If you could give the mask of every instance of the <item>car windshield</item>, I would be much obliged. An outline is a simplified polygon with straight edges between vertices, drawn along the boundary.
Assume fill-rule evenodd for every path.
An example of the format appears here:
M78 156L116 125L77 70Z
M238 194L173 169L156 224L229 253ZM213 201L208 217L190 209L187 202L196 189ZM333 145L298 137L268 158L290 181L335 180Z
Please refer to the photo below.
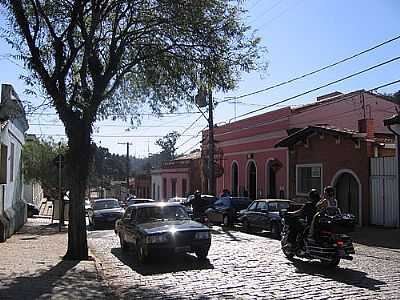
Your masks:
M117 200L113 200L112 199L108 200L96 201L94 204L94 210L110 209L115 208L119 208L120 206Z
M268 210L272 212L282 211L280 210L284 209L288 209L290 205L290 203L288 202L270 202L268 205L269 209Z
M183 207L177 206L157 206L153 207L145 207L138 209L137 214L137 223L144 223L160 221L179 220L183 220L190 219L187 213Z

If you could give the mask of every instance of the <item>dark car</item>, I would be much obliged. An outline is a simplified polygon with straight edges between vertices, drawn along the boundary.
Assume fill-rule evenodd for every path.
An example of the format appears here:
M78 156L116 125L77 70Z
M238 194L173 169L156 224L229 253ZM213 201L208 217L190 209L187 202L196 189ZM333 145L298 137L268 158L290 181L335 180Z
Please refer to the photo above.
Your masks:
M124 209L120 205L117 199L99 199L94 201L92 208L88 212L89 224L95 229L100 226L114 225L116 220L120 219L124 213Z
M218 199L217 197L212 195L203 194L201 195L202 203L202 207L204 207L204 209L207 209L213 205ZM194 199L194 195L192 194L193 195L189 195L186 200L182 203L186 207L189 214L191 217L193 212L192 205L190 205L191 201Z
M136 198L130 198L127 203L127 207L128 206L136 204L149 203L154 202L154 200L152 199Z
M275 237L279 237L281 230L281 218L279 213L282 209L289 210L293 202L289 200L279 199L261 199L252 202L247 209L241 211L239 219L242 222L244 230L247 232L251 232L253 230L267 230L271 232Z
M237 220L240 211L248 207L251 202L250 198L244 197L232 197L223 197L219 199L205 212L209 222L216 224L222 224L225 226L230 226L234 224Z
M29 217L33 217L35 215L39 215L39 210L34 204L30 203L26 203L27 207L27 216Z
M144 262L149 255L157 253L179 253L194 252L199 259L206 259L211 243L211 236L209 228L201 224L190 219L184 207L177 203L155 202L154 203L140 204L129 206L126 211L122 219L116 222L115 232L119 237L122 250L127 250L129 245L133 245L135 247L138 260L140 263Z

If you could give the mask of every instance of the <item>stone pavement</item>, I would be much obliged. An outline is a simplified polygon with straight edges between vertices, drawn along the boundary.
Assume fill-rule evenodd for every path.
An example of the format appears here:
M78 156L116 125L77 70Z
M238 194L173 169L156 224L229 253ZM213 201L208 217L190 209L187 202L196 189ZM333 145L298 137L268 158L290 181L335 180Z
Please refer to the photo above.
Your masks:
M318 299L400 299L400 251L355 244L356 254L353 261L341 261L339 269L327 270L317 262L310 262L297 259L293 262L286 259L280 250L280 242L265 234L250 235L236 230L224 230L214 226L213 239L208 262L200 262L194 255L184 255L177 257L165 257L154 258L148 265L138 265L132 250L127 253L122 252L117 238L112 230L94 231L89 232L89 244L102 268L104 276L110 286L121 299Z
M112 295L101 280L96 268L94 261L62 261L62 257L65 253L67 245L67 238L66 229L58 233L57 224L51 225L48 219L35 218L29 220L21 230L4 243L0 243L0 299L21 299L25 300L34 299L111 299Z

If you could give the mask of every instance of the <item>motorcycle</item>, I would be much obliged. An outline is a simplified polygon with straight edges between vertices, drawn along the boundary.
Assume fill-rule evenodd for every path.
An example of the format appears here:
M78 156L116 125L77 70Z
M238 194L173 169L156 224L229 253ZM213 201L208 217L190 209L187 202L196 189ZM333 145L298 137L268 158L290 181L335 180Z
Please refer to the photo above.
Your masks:
M341 214L339 210L334 213L330 212L321 212L315 226L317 226L314 234L315 238L308 237L309 230L310 228L305 220L295 216L282 212L281 216L282 220L281 247L284 254L288 259L293 259L295 256L311 260L314 259L320 260L322 264L328 267L337 267L341 259L352 260L351 254L355 254L352 239L347 233L354 231L355 217L349 214Z

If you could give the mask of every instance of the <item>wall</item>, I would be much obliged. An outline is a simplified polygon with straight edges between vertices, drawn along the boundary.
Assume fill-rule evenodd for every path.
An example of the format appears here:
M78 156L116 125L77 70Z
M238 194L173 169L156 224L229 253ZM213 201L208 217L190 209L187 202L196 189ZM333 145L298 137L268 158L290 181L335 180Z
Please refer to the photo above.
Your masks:
M185 179L187 183L187 186L186 191L189 191L190 179L190 169L188 168L171 168L167 169L163 169L161 174L162 178L167 180L167 186L162 188L167 188L167 196L165 200L176 196L179 197L185 197L187 196L182 194L182 180ZM172 195L172 180L176 178L176 195ZM161 192L161 195L163 195L163 192Z
M162 193L163 189L162 182L162 177L159 172L159 169L157 173L152 173L151 177L152 195L152 199L157 200L155 201L165 200L163 199L162 198L163 194ZM155 188L154 195L153 193L153 185ZM158 192L158 188L159 190L159 195Z
M225 188L232 190L231 183L231 164L235 159L239 164L239 186L247 187L246 166L252 154L257 166L257 189L262 192L257 197L265 197L267 186L267 179L265 175L265 165L268 160L275 158L282 162L282 167L277 174L277 189L282 188L286 198L288 194L288 185L287 159L288 153L286 149L277 149L273 146L280 140L287 137L287 130L293 128L303 128L312 124L330 124L339 128L358 129L358 120L363 118L365 113L367 118L373 118L376 126L376 132L389 133L388 129L383 124L383 119L388 118L396 112L394 104L382 98L366 92L362 94L358 91L327 100L323 100L300 108L292 109L288 107L269 112L221 126L215 128L216 149L223 151L223 159L224 175L217 179L217 195ZM203 133L203 149L207 149L208 133L206 129Z
M361 93L357 91L328 100L318 102L312 105L305 106L294 110L290 120L290 128L303 128L309 125L316 124L329 124L341 128L345 128L354 130L358 130L358 120L366 118L370 119L374 119L375 131L379 133L391 133L384 125L383 120L393 116L396 112L396 105L391 102L367 92ZM365 116L364 118L363 99L365 104Z
M371 147L365 142L361 142L359 150L355 147L355 143L349 139L341 139L340 144L336 144L336 138L325 134L322 139L317 134L308 138L308 149L303 145L294 145L290 150L290 169L289 173L290 181L290 194L291 198L299 197L296 193L296 164L322 164L323 186L331 185L334 177L338 171L346 169L353 171L361 182L362 208L362 220L363 224L368 224L369 216L369 202L370 197L369 186L369 166L368 147Z
M24 135L10 121L7 126L2 131L0 134L0 142L8 147L7 158L7 184L2 184L3 211L5 216L8 220L9 224L8 225L9 229L8 236L12 235L16 231L26 222L26 207L22 199L22 172L21 168L22 164L21 157L22 146L24 142ZM14 143L14 161L11 160L11 143ZM11 163L13 166L13 181L10 180L11 168Z

